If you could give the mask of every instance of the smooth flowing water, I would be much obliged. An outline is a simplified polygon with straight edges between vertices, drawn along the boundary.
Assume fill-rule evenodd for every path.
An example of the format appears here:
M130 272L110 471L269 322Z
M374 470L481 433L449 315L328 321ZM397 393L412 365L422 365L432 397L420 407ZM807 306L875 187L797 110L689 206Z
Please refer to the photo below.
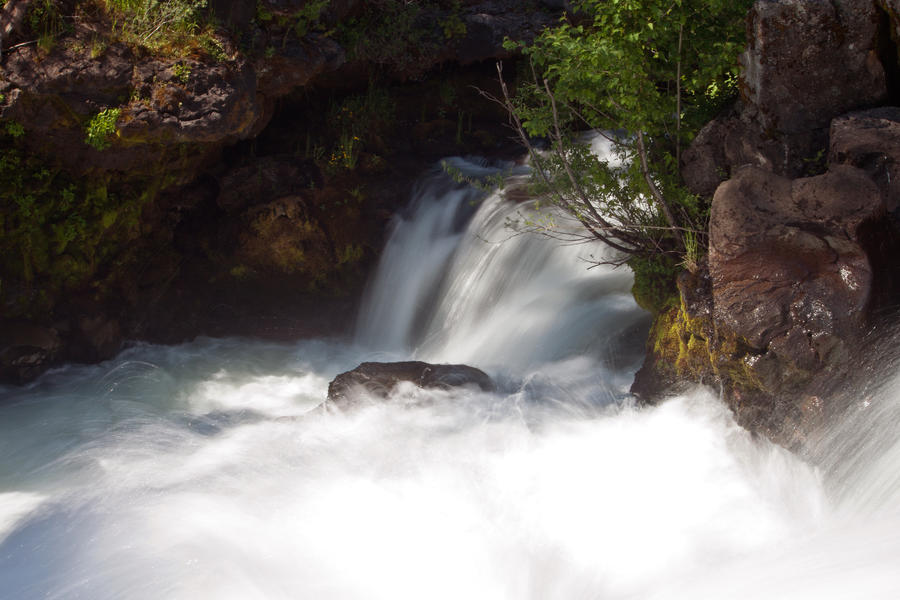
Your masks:
M900 598L900 379L890 379L825 439L813 465L740 429L710 390L698 389L654 408L635 408L626 391L641 354L646 317L629 299L630 273L602 266L588 270L587 249L536 236L514 236L504 223L530 206L515 206L432 173L423 183L395 227L361 315L357 340L310 340L293 344L208 339L177 347L136 345L104 365L60 368L25 389L0 388L0 599L111 599L486 598L492 599L651 598ZM315 412L332 377L362 361L409 358L473 364L498 380L499 392L397 390L390 401L345 414ZM471 176L492 172L486 164L456 161Z

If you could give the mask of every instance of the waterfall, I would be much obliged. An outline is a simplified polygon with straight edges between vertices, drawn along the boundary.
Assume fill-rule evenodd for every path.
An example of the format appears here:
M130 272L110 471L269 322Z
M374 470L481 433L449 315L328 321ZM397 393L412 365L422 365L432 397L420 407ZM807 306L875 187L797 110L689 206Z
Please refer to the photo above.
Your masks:
M633 363L642 346L640 327L646 325L646 314L635 306L630 293L632 278L629 269L602 263L617 258L610 254L594 256L604 249L584 244L566 244L546 235L522 234L510 223L552 218L562 232L567 228L565 216L546 209L536 210L534 202L510 203L501 191L486 195L475 188L461 183L447 189L452 180L438 170L415 193L411 209L397 217L362 311L358 339L363 345L435 362L466 362L490 369L527 368L574 356L605 357L609 363L627 353ZM494 168L460 158L451 159L454 170L472 178L509 171L504 164Z
M285 343L206 338L180 346L133 345L107 364L58 368L27 387L0 389L0 600L202 598L256 600L309 598L662 599L884 599L900 597L900 443L900 375L889 373L824 438L807 460L745 432L711 390L695 388L656 407L636 407L626 393L646 334L646 315L631 301L629 271L603 264L597 248L511 231L509 220L538 218L535 207L461 184L437 170L424 177L407 208L397 219L362 308L356 340L324 339ZM498 391L397 389L389 401L344 414L314 412L333 376L367 359L416 359L468 363L486 370L498 381ZM454 158L454 167L470 178L505 172L508 166Z

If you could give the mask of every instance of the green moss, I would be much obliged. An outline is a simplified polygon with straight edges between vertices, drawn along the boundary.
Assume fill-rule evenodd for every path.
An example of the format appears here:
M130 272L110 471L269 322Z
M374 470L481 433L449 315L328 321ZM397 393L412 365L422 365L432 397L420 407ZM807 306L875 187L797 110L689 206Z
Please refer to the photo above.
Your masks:
M239 264L231 268L229 272L232 277L239 280L245 280L251 275L252 271L250 268L243 264Z
M346 244L338 254L337 259L339 266L343 266L357 263L363 258L363 249L361 245L357 244Z
M752 351L746 341L729 331L715 329L710 317L691 317L680 300L677 306L671 307L657 315L651 328L648 345L655 362L657 371L672 379L711 383L715 381L723 383L730 389L738 389L744 391L759 390L763 387L751 364Z
M650 257L636 256L627 261L634 274L634 281L632 289L632 293L638 305L654 314L658 314L678 304L680 299L676 283L678 273L681 269L676 259L663 255Z
M153 196L146 193L130 192L120 186L116 192L111 191L109 179L73 178L19 148L11 138L5 137L0 152L0 276L4 283L0 297L6 316L25 316L45 314L61 294L83 287L106 271L140 233L140 218L143 207Z

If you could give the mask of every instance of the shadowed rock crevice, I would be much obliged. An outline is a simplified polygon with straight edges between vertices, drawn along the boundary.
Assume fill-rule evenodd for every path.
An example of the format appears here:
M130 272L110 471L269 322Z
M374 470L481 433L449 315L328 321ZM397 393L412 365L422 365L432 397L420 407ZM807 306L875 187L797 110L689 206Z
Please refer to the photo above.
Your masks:
M882 1L878 15L877 41L876 46L878 56L886 75L887 96L886 103L894 105L900 105L900 51L897 44L897 33L892 21L897 21L896 17L892 19L891 14Z

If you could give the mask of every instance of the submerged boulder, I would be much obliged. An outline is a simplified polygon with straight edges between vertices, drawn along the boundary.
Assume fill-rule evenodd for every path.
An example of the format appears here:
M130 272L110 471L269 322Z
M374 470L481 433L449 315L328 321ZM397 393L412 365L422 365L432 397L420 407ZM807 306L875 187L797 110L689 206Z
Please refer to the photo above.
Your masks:
M329 383L327 404L342 408L352 407L357 403L360 393L373 397L386 399L393 389L402 382L409 382L422 389L440 389L444 390L462 387L476 387L483 391L494 391L495 385L491 378L481 370L467 365L431 364L419 361L391 362L364 362L354 369L338 375Z

